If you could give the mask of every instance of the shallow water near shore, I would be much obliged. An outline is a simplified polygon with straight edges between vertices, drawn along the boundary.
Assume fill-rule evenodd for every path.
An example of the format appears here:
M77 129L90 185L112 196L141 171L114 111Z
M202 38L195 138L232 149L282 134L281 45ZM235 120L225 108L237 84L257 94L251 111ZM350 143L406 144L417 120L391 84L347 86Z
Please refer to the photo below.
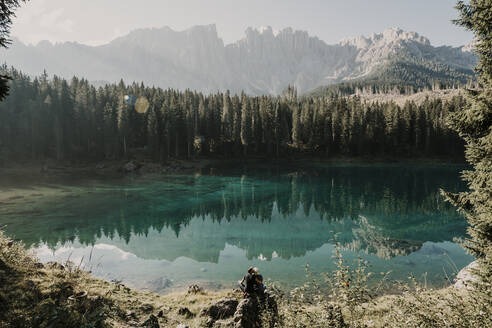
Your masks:
M439 195L439 188L457 192L465 187L459 178L462 167L453 165L396 164L392 165L351 165L315 164L299 166L279 165L247 165L239 163L232 169L218 166L204 170L199 174L136 176L114 179L87 179L78 181L68 178L14 186L11 179L0 180L0 224L7 234L23 241L43 262L68 260L102 278L121 281L128 286L164 293L182 289L193 283L212 289L233 287L249 266L258 266L265 277L290 288L306 282L305 267L308 263L315 275L333 270L334 233L349 265L360 256L371 264L370 270L377 273L391 271L390 279L405 280L410 273L430 286L440 287L447 284L447 280L474 259L452 240L465 237L466 221Z

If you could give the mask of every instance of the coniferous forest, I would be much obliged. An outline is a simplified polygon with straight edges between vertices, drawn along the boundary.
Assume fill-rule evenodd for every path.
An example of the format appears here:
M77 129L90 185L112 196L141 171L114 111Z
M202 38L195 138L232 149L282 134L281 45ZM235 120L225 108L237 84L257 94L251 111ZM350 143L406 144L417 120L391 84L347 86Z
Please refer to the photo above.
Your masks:
M334 96L316 97L298 97L296 89L290 87L280 96L263 96L233 95L228 92L206 95L188 90L183 92L170 89L165 90L136 83L127 86L123 81L96 89L87 80L74 77L70 82L57 77L51 78L46 74L33 79L14 69L3 68L3 72L11 76L9 96L0 104L0 157L1 161L48 159L76 161L83 160L126 159L138 156L158 161L174 158L196 158L203 156L222 158L283 158L297 155L330 158L343 156L373 158L414 158L463 158L463 141L445 125L448 114L463 106L465 100L459 96L447 101L426 99L419 105L409 102L402 106L392 103L373 103L365 102L356 97L348 98Z

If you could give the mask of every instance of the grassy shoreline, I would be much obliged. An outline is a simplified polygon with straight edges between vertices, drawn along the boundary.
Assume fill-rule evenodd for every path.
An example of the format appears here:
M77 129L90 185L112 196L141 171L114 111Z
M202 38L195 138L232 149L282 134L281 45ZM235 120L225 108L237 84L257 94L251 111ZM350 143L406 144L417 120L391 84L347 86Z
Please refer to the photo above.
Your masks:
M244 159L216 158L186 159L173 159L163 162L157 162L143 159L119 160L110 160L74 163L49 160L11 162L0 166L0 176L13 175L27 175L34 177L69 175L92 176L105 176L117 178L129 173L138 173L143 175L159 173L163 174L176 173L194 173L210 167L225 166L231 163L240 163L244 165L251 165L268 163L302 167L307 165L318 164L341 165L345 164L362 165L393 165L397 164L420 165L466 165L464 159L448 158L403 158L381 157L370 158L362 157L339 157L327 158L312 156L296 157L273 159L266 159L261 157ZM129 163L135 163L139 167L131 171L126 171L124 167Z
M200 311L223 298L241 299L242 295L236 291L228 290L160 295L131 289L118 283L112 283L91 276L90 272L81 271L74 263L59 264L51 263L43 265L19 243L13 241L0 232L0 305L0 327L131 327L140 326L153 314L162 327L175 327L182 324L192 327L207 327L206 317L200 315ZM471 325L463 325L465 318L467 323L477 320L477 314L480 310L467 290L450 287L437 290L428 290L418 286L403 288L399 295L386 295L370 297L363 285L354 280L351 286L336 287L333 295L326 299L314 285L314 293L307 294L308 286L302 286L286 293L272 288L279 304L279 320L276 327L332 327L328 317L333 314L333 307L340 308L346 327L479 327ZM344 271L342 266L336 279L355 272ZM180 314L182 308L186 308L193 314L189 316ZM72 297L83 294L80 299ZM448 325L454 322L458 325Z

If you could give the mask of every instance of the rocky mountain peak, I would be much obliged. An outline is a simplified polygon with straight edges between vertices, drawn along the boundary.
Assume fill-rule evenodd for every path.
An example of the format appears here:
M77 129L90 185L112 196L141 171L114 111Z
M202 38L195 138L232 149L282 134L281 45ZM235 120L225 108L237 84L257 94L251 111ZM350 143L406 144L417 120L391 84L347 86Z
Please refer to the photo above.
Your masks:
M219 36L215 24L193 27L183 31L175 31L169 27L137 29L102 46L85 46L69 43L54 44L44 43L29 47L16 40L8 50L0 50L3 60L28 74L39 75L46 69L48 73L70 78L75 75L94 81L118 82L122 78L127 81L140 81L165 88L190 89L206 92L229 89L233 92L244 91L251 94L279 94L289 85L295 85L299 92L305 92L322 85L363 78L374 72L391 58L403 52L407 58L435 61L445 65L471 70L477 59L471 51L472 47L432 47L428 39L415 32L407 32L399 28L393 28L368 36L346 39L335 45L330 45L305 31L295 30L289 27L275 32L272 27L248 28L242 40L226 45Z
M404 42L413 42L427 46L431 45L429 40L425 37L421 36L415 32L406 32L400 28L394 27L396 28L390 28L385 30L381 33L372 33L369 37L361 36L358 37L345 39L340 42L339 45L344 46L348 45L356 47L358 49L366 49L370 47L376 46L380 47L385 46L392 46Z

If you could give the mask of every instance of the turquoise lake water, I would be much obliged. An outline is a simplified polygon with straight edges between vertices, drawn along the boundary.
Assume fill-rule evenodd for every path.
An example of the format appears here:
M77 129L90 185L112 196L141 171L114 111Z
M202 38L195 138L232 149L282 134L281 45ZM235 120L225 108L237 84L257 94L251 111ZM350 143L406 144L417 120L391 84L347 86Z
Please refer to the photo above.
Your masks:
M453 208L442 200L438 188L454 191L464 190L464 186L459 177L462 167L450 165L338 165L316 164L299 166L277 165L245 165L238 162L234 167L206 169L201 174L183 175L162 175L116 179L53 179L35 183L18 182L0 176L0 192L6 195L0 203L0 224L7 234L22 241L35 252L41 261L72 261L106 280L120 280L129 286L164 293L185 288L194 282L208 288L228 288L241 278L249 266L257 266L266 278L277 282L286 287L293 287L306 281L305 267L308 262L314 274L333 271L334 233L349 265L359 256L370 262L370 270L377 273L391 271L390 279L404 280L411 274L433 286L447 285L446 276L451 276L474 259L452 240L465 237L466 222Z

